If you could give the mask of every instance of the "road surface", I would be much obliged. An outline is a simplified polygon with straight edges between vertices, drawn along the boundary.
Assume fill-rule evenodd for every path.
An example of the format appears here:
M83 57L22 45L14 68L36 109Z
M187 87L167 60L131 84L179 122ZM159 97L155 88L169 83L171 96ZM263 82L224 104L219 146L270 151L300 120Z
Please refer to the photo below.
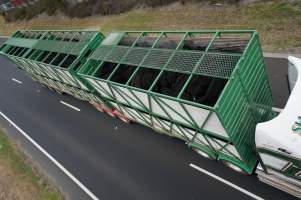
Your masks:
M225 199L251 199L255 198L272 199L296 199L287 194L258 181L255 176L244 176L230 170L218 162L205 159L191 151L182 141L159 134L148 128L135 124L129 125L93 109L88 103L77 100L69 96L63 96L42 87L27 77L23 72L18 70L8 61L0 56L0 110L24 131L59 162L98 198L106 200L178 200ZM286 83L285 78L280 81L275 81L278 77L278 72L285 73L287 65L285 60L268 59L269 73L275 69L276 74L272 73L271 80L273 84L273 91L276 98L276 107L282 107L288 94L281 82ZM60 186L68 188L73 181L61 183L59 178L65 175L54 171L55 166L48 165L46 171L50 171ZM191 163L222 179L219 180L191 167ZM61 103L63 101L81 110L75 110ZM32 155L33 159L39 161L41 156ZM79 195L76 199L86 199ZM71 194L72 199L76 198ZM284 91L276 90L280 88ZM239 186L239 190L234 186Z

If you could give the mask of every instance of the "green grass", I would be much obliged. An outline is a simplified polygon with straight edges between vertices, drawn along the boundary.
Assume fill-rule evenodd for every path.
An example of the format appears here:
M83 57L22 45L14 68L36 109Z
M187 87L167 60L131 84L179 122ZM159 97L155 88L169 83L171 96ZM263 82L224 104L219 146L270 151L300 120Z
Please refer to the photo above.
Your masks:
M224 4L221 6L216 6L200 4L188 4L184 6L179 5L160 8L150 8L134 10L120 15L104 16L95 16L78 19L59 16L47 17L48 16L39 17L29 21L22 21L11 23L5 23L0 17L0 34L8 35L19 29L79 29L94 28L106 33L114 31L131 30L178 30L223 29L256 29L260 34L261 43L264 51L271 52L284 52L301 53L301 4L299 0L276 0L272 1L263 1L248 5L230 5Z
M284 1L277 0L268 4L264 3L258 3L246 8L245 11L249 15L250 19L267 21L271 20L276 21L280 19L278 18L283 19L290 18L298 16L300 13L293 5Z
M0 161L7 164L6 166L10 168L6 170L11 170L14 177L9 177L16 181L21 187L25 187L32 188L32 191L35 191L35 194L31 194L37 199L50 200L61 200L63 199L62 195L58 191L58 190L51 186L45 178L37 172L37 171L28 161L24 155L20 152L15 144L11 143L7 136L0 129ZM15 189L18 190L18 188Z
M268 3L258 3L247 7L242 10L240 15L246 17L248 26L256 28L260 32L263 39L263 47L266 49L270 49L273 51L279 51L290 48L301 47L301 13L299 8L294 4L286 1L280 0L276 0ZM297 51L300 53L300 50Z

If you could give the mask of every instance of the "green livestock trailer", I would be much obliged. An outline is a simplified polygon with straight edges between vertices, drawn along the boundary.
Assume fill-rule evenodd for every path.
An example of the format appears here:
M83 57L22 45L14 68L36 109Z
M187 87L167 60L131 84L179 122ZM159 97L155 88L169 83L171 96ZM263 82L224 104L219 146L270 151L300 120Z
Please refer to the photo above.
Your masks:
M43 30L20 30L13 34L0 49L0 53L6 56L20 68L24 70L30 77L44 85L61 93L67 93L80 99L88 101L100 99L91 92L92 88L84 82L80 80L80 78L76 73L98 46L104 37L101 33L94 31L78 31L74 30L70 31L64 30L51 30L47 31Z
M77 73L92 86L94 90L114 106L116 115L122 115L132 121L151 127L157 131L183 140L198 153L220 160L231 167L251 174L258 163L258 156L255 151L255 127L257 123L265 121L270 117L273 100L268 80L259 39L258 33L252 30L234 31L228 30L208 31L163 32L159 31L145 32L117 32L109 34L96 49L82 68Z
M187 145L200 155L219 160L231 168L240 172L250 174L255 172L260 180L300 198L301 162L298 148L301 144L300 88L301 84L301 59L289 57L288 77L291 93L284 110L271 109L273 102L257 31L250 30L220 30L169 32L156 31L148 32L142 31L120 32L111 33L105 38L101 33L90 31L38 31L22 30L17 32L0 47L0 53L8 58L35 80L61 93L67 93L80 99L89 101L94 107L126 122L136 122L152 128L158 132L184 140Z

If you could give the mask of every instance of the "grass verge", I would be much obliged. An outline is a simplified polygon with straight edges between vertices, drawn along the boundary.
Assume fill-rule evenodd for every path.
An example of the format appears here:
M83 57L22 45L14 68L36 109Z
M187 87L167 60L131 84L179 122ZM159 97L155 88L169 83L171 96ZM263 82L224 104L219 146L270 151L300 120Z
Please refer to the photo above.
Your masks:
M11 200L21 200L25 199L36 200L63 200L62 196L57 189L50 184L33 166L20 151L16 145L9 141L8 137L0 129L0 199Z
M261 1L257 3L237 5L233 5L225 4L217 6L202 3L181 5L176 3L165 7L137 9L121 15L103 16L96 16L79 19L75 18L68 18L62 15L50 16L42 15L34 19L27 21L20 21L12 23L6 23L0 17L0 34L9 35L13 32L19 29L96 29L106 33L118 30L167 30L222 29L256 29L260 33L262 46L265 51L272 52L301 53L301 13L300 9L301 5L296 1L278 0L272 1Z

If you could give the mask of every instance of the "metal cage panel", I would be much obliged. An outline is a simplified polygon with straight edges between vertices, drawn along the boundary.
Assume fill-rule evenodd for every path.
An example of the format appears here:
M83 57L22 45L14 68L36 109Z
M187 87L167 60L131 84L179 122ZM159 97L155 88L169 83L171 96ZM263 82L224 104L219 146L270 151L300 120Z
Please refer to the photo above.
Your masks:
M257 32L252 30L240 31L225 30L217 31L207 31L173 32L154 31L150 32L119 32L110 34L95 51L87 62L79 72L80 76L92 85L99 94L107 99L119 111L129 118L144 125L149 126L159 132L182 139L192 147L206 152L219 159L228 161L242 168L248 173L252 173L257 161L257 157L254 152L254 138L255 124L266 119L270 112L272 104L272 98L265 70L261 49Z
M24 70L35 80L62 93L67 93L83 100L90 101L98 101L99 103L103 103L99 97L97 100L92 92L93 88L77 75L77 71L81 68L88 58L100 44L104 37L101 33L94 31L83 31L51 30L47 31L41 30L19 30L10 37L1 48L0 53L6 56L16 64L20 68Z

